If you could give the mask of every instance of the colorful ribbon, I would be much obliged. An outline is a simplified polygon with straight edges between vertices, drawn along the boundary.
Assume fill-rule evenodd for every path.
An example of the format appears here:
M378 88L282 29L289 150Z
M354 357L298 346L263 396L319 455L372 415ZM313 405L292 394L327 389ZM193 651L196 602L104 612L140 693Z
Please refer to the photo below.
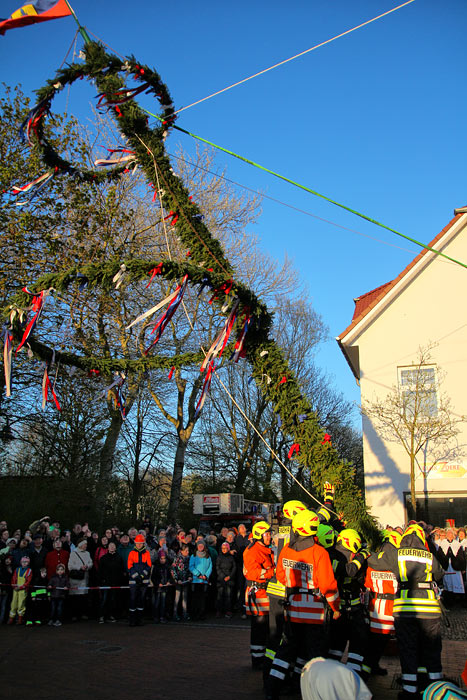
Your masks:
M147 83L135 88L124 88L109 95L105 93L101 93L97 95L98 98L97 109L100 110L124 104L151 87L149 83Z
M23 200L15 202L16 206L23 206L32 200L46 185L55 175L57 168L53 169L55 170L48 171L29 183L21 187L15 186L12 187L12 192L14 196L22 194L28 196Z
M299 454L300 446L298 443L294 443L291 447L288 453L288 457L290 460L295 453Z
M156 333L155 338L153 341L144 352L146 356L150 349L157 343L179 306L181 302L188 283L188 275L185 275L182 284L177 287L177 295L170 302L168 307L151 332L151 334Z
M234 303L231 311L225 322L221 331L209 349L199 371L203 372L209 363L217 357L222 357L223 352L230 336L237 317L239 301L237 298Z
M54 291L52 287L47 290L42 290L39 295L34 295L24 286L23 291L33 296L31 310L36 313L27 325L20 343L16 350L16 355L27 341L35 327L42 313L46 298Z
M43 116L49 111L51 98L47 97L41 101L32 109L28 113L19 130L20 137L23 142L27 142L30 146L34 145L31 139L31 130L35 133L37 139L40 141L37 131L37 128Z
M195 410L195 418L197 418L203 407L206 399L206 397L209 391L212 379L212 375L214 370L214 360L210 362L210 363L206 373L205 379L200 397Z

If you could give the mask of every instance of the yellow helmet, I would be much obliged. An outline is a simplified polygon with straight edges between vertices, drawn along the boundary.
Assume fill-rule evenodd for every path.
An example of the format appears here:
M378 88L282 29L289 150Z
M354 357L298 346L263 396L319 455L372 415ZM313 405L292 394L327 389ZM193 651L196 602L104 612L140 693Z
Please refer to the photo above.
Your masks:
M299 512L295 515L292 521L292 528L295 533L302 536L309 536L316 535L319 523L318 515L314 512L306 509Z
M253 525L252 534L253 538L257 540L261 540L263 535L267 532L271 530L270 525L265 521L259 521Z
M412 523L404 532L402 537L409 535L414 534L420 539L423 544L426 544L426 540L425 533L422 527L416 523Z
M307 509L304 503L298 500L289 500L284 504L283 509L283 513L286 518L293 521L294 516L300 512Z
M394 546L397 548L400 546L400 542L402 538L402 535L396 531L384 531L383 534L383 541L385 542L389 542Z
M319 524L317 531L318 542L326 549L334 545L335 537L336 534L334 529L330 526L325 524Z
M337 542L350 551L356 553L360 549L361 545L361 538L359 534L356 530L350 528L346 528L340 532L337 538Z

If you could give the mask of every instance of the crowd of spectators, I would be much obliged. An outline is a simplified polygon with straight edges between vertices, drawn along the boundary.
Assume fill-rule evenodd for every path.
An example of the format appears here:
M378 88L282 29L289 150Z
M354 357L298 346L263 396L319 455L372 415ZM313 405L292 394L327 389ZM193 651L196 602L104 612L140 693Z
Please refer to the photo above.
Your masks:
M19 529L9 532L7 521L0 521L0 623L60 626L64 620L76 621L94 618L100 623L111 622L127 617L129 588L128 571L128 558L137 535L144 535L146 548L150 554L152 566L145 602L145 616L156 622L205 619L207 612L215 613L216 617L232 617L234 613L245 617L244 600L243 552L248 543L248 533L242 524L236 532L225 528L218 534L200 535L194 527L187 531L179 527L153 528L149 519L144 519L139 528L133 527L124 532L117 526L107 528L102 535L90 529L88 523L75 523L70 530L62 529L60 523L45 517L32 523L24 533Z

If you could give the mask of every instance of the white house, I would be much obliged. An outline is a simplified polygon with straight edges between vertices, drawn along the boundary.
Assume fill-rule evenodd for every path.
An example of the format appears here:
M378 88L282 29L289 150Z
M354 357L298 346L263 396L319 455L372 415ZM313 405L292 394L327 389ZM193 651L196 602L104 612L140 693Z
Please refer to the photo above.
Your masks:
M442 390L450 397L453 415L459 417L467 416L467 208L457 209L453 218L428 246L466 265L462 266L426 249L422 250L397 278L355 299L355 309L352 322L336 339L361 389L362 402L385 398L392 387L398 386L402 392L411 375L410 368L417 359L420 347L432 346L430 363L426 368L427 376L432 377L437 392L437 376L444 375ZM408 455L399 443L382 439L369 419L363 416L363 439L366 500L373 513L382 524L401 525L407 518L406 508L410 489L410 464ZM417 503L422 506L428 502L430 522L443 525L446 518L455 519L456 525L467 524L467 422L461 424L456 457L427 465L430 471L416 470Z

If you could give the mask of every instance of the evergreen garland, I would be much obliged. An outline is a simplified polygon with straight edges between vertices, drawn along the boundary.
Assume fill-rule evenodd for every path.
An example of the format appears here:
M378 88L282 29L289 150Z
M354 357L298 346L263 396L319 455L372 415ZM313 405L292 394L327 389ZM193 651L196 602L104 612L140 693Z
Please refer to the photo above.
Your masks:
M162 189L159 194L165 208L174 215L173 223L178 236L189 252L189 263L180 263L164 260L160 272L165 279L175 280L188 273L190 283L197 285L207 284L216 291L214 303L222 307L227 294L221 287L231 281L233 270L218 240L213 237L201 219L201 213L180 179L174 173L164 148L165 133L175 119L170 95L157 73L129 58L125 62L106 53L101 45L92 41L84 47L85 59L84 64L74 64L62 70L37 93L40 100L51 101L57 90L83 76L95 80L99 92L109 98L124 87L123 73L133 75L137 81L148 84L164 109L161 126L150 128L145 114L133 99L117 106L110 106L121 132L133 151L149 182L153 182L155 163L159 171ZM264 304L244 285L234 282L230 294L239 298L241 311L249 311L254 320L247 333L244 346L247 359L251 365L254 379L282 421L282 431L301 447L295 461L309 471L317 496L321 495L324 482L331 481L336 487L335 508L343 513L350 527L356 527L368 539L373 540L377 537L375 522L365 507L363 497L354 480L354 468L342 462L333 446L323 442L324 432L308 400L304 395L280 348L270 337L272 318ZM159 367L184 366L202 361L202 353L188 353L170 358L162 357L144 357L134 361L118 358L84 357L62 352L60 359L63 363L104 372ZM113 277L120 267L121 261L112 260L100 265L91 264L43 277L29 288L36 292L49 287L64 290L72 283L85 278L88 285L111 289ZM106 174L76 170L49 147L39 131L38 147L47 166L60 168L87 180L121 176L122 167ZM160 261L128 260L125 264L130 281L143 280ZM50 359L52 350L32 339L31 348L45 359ZM30 300L21 292L13 301L14 306L23 306Z

